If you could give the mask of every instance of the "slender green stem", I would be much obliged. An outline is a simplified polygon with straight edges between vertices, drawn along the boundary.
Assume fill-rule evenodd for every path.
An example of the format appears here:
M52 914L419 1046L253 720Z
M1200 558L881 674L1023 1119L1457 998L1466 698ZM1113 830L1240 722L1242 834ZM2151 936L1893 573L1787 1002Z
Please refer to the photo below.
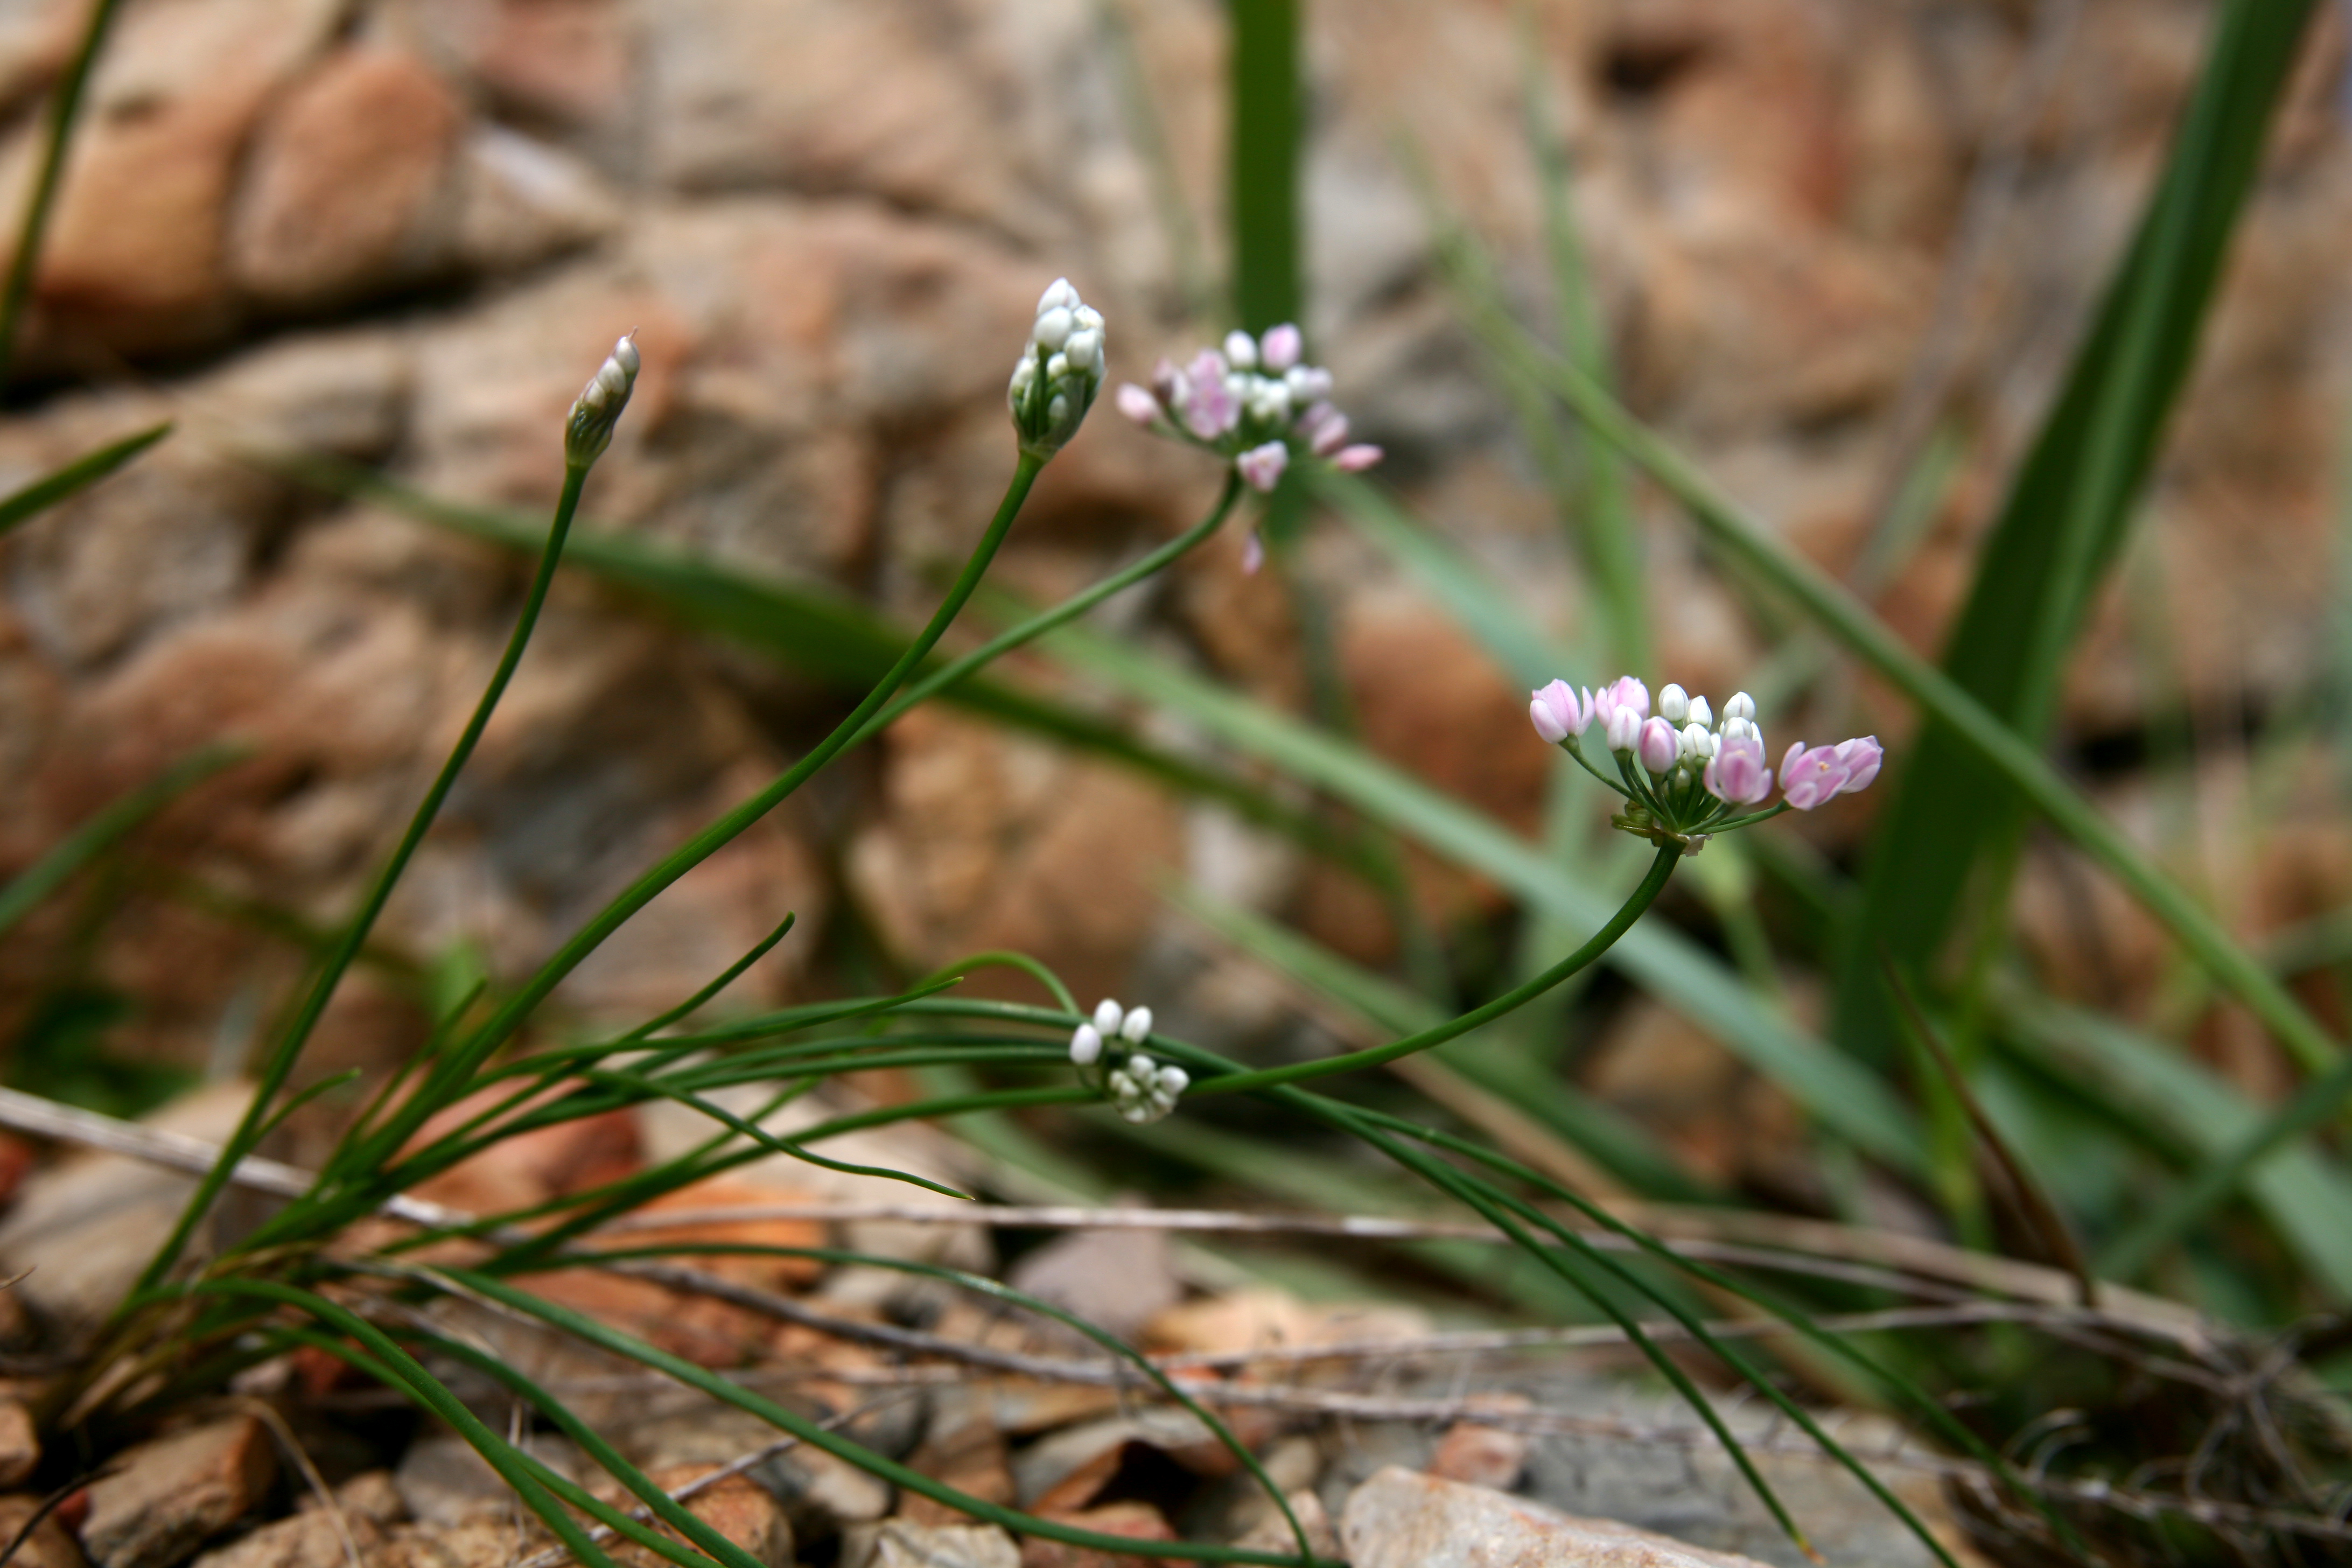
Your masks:
M121 0L97 0L79 47L51 101L41 164L17 232L16 252L0 295L0 381L5 380L25 307L30 297L44 237L58 190L76 119L95 66Z
M337 941L264 1067L246 1114L127 1300L138 1299L159 1284L179 1259L188 1241L239 1163L250 1153L276 1097L282 1089L342 977L364 944L401 875L423 840L479 740L522 657L546 598L591 466L569 465L548 538L506 648L462 733L355 913Z
M1076 1014L1081 1010L1065 984L1043 963L1024 953L1003 950L994 950L967 956L942 968L919 984L918 988L959 981L971 970L992 967L1014 969L1031 976L1070 1013Z
M1499 996L1449 1021L1384 1045L1316 1061L1208 1079L1192 1091L1199 1094L1244 1092L1380 1065L1452 1040L1518 1008L1598 960L1640 918L1664 889L1683 852L1678 845L1661 846L1646 876L1617 912L1584 944L1549 968Z
M993 518L929 622L851 713L825 738L760 793L734 808L656 864L578 931L460 1047L436 1066L423 1089L364 1146L347 1145L342 1168L354 1175L372 1171L382 1156L403 1144L446 1098L451 1088L468 1079L480 1062L513 1035L547 995L622 924L699 863L762 818L857 739L935 647L978 586L1035 481L1045 459L1024 451Z
M912 684L859 731L852 744L866 741L920 702L954 687L993 661L1076 618L1122 590L1164 569L1213 535L1230 515L1243 490L1238 472L1229 468L1222 492L1208 514L1190 530L1153 550L1127 567L1055 606L998 635L978 648Z

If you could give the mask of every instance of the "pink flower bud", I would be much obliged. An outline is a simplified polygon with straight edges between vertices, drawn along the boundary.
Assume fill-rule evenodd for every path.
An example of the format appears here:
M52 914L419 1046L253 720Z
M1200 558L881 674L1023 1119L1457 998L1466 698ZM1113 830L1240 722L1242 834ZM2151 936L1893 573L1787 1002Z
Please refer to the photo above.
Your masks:
M1607 745L1612 752L1622 753L1633 751L1638 742L1643 720L1628 708L1620 706L1612 710L1605 721Z
M1263 568L1267 555L1260 531L1253 529L1244 541L1242 567L1245 574L1254 576Z
M1874 735L1843 741L1834 750L1838 762L1848 770L1848 776L1840 793L1853 794L1866 788L1877 776L1883 764L1884 752Z
M1535 729L1549 743L1557 744L1581 733L1592 721L1591 697L1568 686L1564 680L1557 679L1531 693L1530 718Z
M1722 738L1715 757L1707 764L1703 776L1704 788L1717 798L1732 805L1754 805L1763 800L1772 789L1772 773L1765 763L1765 753L1760 740L1743 735Z
M1287 466L1289 456L1287 446L1280 441L1271 441L1240 454L1235 459L1235 465L1246 483L1263 492L1271 492L1275 489Z
M1385 457L1383 448L1376 445L1360 443L1343 447L1331 459L1333 467L1341 472L1349 473L1360 472L1379 463Z
M1116 396L1117 405L1122 414L1139 426L1149 428L1158 423L1161 411L1160 403L1149 390L1134 383L1126 383L1119 387Z
M1307 434L1311 449L1317 456L1328 458L1346 445L1350 425L1346 416L1328 403L1320 403L1308 412L1313 424L1302 433Z
M1635 726L1649 714L1650 698L1647 689L1638 679L1626 676L1595 692L1593 699L1597 715L1604 725L1612 724L1615 714L1622 710L1630 713Z
M1179 407L1183 424L1192 434L1202 441L1213 441L1235 428L1241 414L1241 402L1227 384L1228 367L1224 360L1213 351L1203 350L1181 376L1186 384Z
M1299 362L1303 350L1303 337L1296 324L1285 323L1269 329L1261 341L1260 353L1264 369L1278 376L1286 372Z
M1838 794L1849 780L1848 769L1839 762L1835 747L1806 748L1799 742L1785 755L1780 775L1785 802L1795 809L1810 811Z
M1653 717L1643 723L1639 734L1637 752L1643 766L1654 774L1664 774L1675 767L1682 755L1680 736L1672 724L1662 717Z

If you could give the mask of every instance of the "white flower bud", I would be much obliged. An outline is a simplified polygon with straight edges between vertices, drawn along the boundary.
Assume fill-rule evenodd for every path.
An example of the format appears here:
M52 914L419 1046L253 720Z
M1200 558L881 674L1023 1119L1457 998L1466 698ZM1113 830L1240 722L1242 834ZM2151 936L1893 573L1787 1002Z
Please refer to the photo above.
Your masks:
M1254 339L1245 331L1236 330L1228 333L1223 342L1223 352L1228 363L1239 371L1255 370L1258 361L1257 346Z
M1683 724L1688 716L1690 705L1688 695L1679 684L1669 683L1658 694L1656 710L1658 714L1677 726Z
M1706 725L1694 720L1682 730L1680 738L1684 755L1703 761L1712 757L1715 738Z
M1725 713L1727 718L1753 721L1756 713L1756 705L1751 696L1744 691L1738 691L1725 704Z
M1059 308L1045 311L1038 315L1033 327L1031 341L1051 352L1062 349L1076 325L1070 310Z
M1083 372L1099 372L1102 363L1100 332L1081 328L1071 333L1062 351L1068 364Z
M1082 1067L1091 1066L1100 1058L1104 1044L1103 1037L1092 1023L1079 1025L1073 1033L1070 1048L1070 1058L1074 1064Z
M1319 367L1303 365L1294 367L1285 374L1285 380L1296 404L1303 406L1329 396L1334 385L1333 379L1328 371Z
M1053 310L1075 310L1079 307L1080 300L1077 291L1066 278L1058 278L1042 293L1036 313L1041 316Z
M1118 1034L1129 1042L1141 1042L1150 1035L1153 1021L1152 1009L1139 1005L1129 1011L1119 1027Z
M1099 1003L1093 1016L1094 1026L1106 1037L1116 1035L1119 1031L1124 1011L1115 1000L1106 998Z
M1714 717L1707 700L1701 695L1692 698L1689 707L1689 720L1704 727L1712 729L1714 722Z
M642 363L639 353L631 339L624 336L599 368L573 405L565 426L566 462L578 468L593 463L607 447L614 426L625 405Z

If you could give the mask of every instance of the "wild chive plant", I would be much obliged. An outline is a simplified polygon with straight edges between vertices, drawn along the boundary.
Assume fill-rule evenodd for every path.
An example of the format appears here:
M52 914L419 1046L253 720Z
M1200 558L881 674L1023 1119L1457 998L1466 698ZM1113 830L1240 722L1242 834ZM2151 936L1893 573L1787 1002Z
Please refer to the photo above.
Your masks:
M1431 1048L1510 1011L1596 961L1647 910L1696 834L1738 824L1695 804L1694 787L1752 805L1748 731L1685 721L1675 761L1638 788L1660 853L1633 895L1589 942L1531 981L1435 1028L1337 1058L1255 1071L1154 1032L1150 1010L1107 1002L1087 1017L1051 972L1019 955L984 954L901 994L792 1007L714 1029L677 1027L789 931L790 921L709 984L656 1017L614 1037L515 1049L526 1026L564 976L651 899L889 720L1199 544L1223 521L1244 488L1269 489L1297 458L1361 468L1378 450L1349 443L1322 374L1300 363L1296 331L1276 328L1262 344L1236 335L1152 399L1156 421L1232 464L1219 502L1202 524L1100 584L927 674L925 661L980 582L1041 468L1076 433L1102 382L1104 323L1063 280L1045 294L1007 391L1018 452L1004 500L932 619L832 732L772 783L649 868L517 986L460 1005L355 1119L310 1189L235 1244L192 1268L184 1255L236 1165L296 1102L282 1092L320 1014L467 756L520 657L587 478L625 407L639 359L625 339L583 394L566 426L567 478L540 567L509 648L463 737L270 1054L252 1110L79 1375L60 1382L46 1407L52 1420L139 1419L299 1344L329 1350L442 1417L474 1445L584 1564L611 1563L570 1510L687 1567L750 1562L587 1432L551 1393L415 1315L417 1299L456 1295L536 1321L674 1379L940 1504L1016 1531L1096 1550L1222 1563L1308 1563L1312 1549L1295 1517L1296 1554L1108 1536L971 1497L726 1379L517 1286L515 1278L555 1268L657 1268L656 1279L720 1289L675 1258L574 1247L600 1226L666 1193L776 1153L840 1170L936 1187L923 1177L834 1160L817 1147L839 1134L905 1121L1101 1100L1128 1122L1166 1117L1183 1095L1247 1094L1359 1139L1483 1215L1613 1320L1701 1414L1791 1536L1802 1536L1695 1382L1649 1339L1624 1303L1646 1300L1674 1318L1910 1518L1804 1411L1692 1316L1675 1290L1626 1268L1512 1188L1552 1194L1614 1230L1623 1226L1524 1167L1448 1136L1308 1092L1301 1083ZM352 1223L384 1210L418 1183L515 1134L657 1100L686 1105L710 1119L711 1137L684 1156L593 1190L502 1215L437 1216L407 1207L417 1234L358 1257L337 1248ZM444 1381L457 1367L494 1379L565 1431L691 1547L677 1546L577 1487L477 1418ZM771 1113L840 1072L895 1067L1044 1073L1044 1080L836 1115L787 1140L763 1126ZM1000 962L1031 972L1055 996L1051 1008L943 995L962 970ZM1280 1494L1244 1446L1165 1376L1138 1373L1202 1416L1288 1515ZM1858 784L1862 764L1834 755L1811 775L1809 801ZM418 1249L458 1236L482 1248L465 1265L426 1261ZM1561 740L1589 728L1599 700L1576 694ZM1934 1403L1890 1380L1930 1423L1966 1444ZM721 1092L758 1084L767 1099L750 1114L728 1108ZM958 1281L1021 1305L1039 1306L987 1281ZM1612 704L1630 708L1639 683L1619 683ZM1849 1345L1823 1347L1864 1365Z

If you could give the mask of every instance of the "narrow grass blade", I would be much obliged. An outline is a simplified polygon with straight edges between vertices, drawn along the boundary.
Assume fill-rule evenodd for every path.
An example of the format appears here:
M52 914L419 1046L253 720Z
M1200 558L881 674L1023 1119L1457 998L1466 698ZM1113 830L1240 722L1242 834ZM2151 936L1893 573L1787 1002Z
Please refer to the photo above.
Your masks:
M71 139L90 78L120 6L120 0L95 0L78 47L50 100L40 161L16 237L15 250L4 285L0 283L0 382L4 382L13 363L15 348L36 276L44 239L61 180Z
M2084 613L2121 546L2162 430L2189 370L2236 222L2253 183L2273 112L2281 100L2316 0L2232 0L2218 8L2204 65L2159 185L2092 330L1983 549L1971 594L1950 636L1942 664L1954 683L2029 742L2039 742L2054 713L2059 682ZM1882 943L1906 968L1935 961L1973 880L2003 903L2023 805L2013 784L1945 722L1930 722L1896 774L1896 797L1879 823L1864 876L1864 903L1843 946L1835 1037L1869 1059L1885 1059L1895 1037L1884 990L1870 982Z
M1474 1087L1507 1096L1515 1110L1533 1119L1646 1197L1695 1204L1721 1198L1691 1177L1643 1129L1562 1080L1539 1083L1517 1079L1498 1081L1479 1057L1450 1053L1444 1059L1424 1058L1423 1063ZM1192 889L1180 889L1171 894L1176 904L1247 954L1323 996L1375 1028L1395 1035L1413 1035L1445 1022L1442 1010L1416 994L1365 969L1297 931Z
M1298 0L1233 0L1230 5L1228 192L1234 307L1242 326L1254 332L1299 319L1302 298L1298 184L1303 124L1300 60L1301 6Z
M0 535L5 535L30 519L114 473L168 436L174 426L166 421L97 449L0 499Z
M2167 1152L2200 1164L2222 1156L2262 1131L2270 1114L2218 1077L2179 1053L2100 1014L2067 1005L2005 983L1993 988L1994 1016L2004 1030L2031 1044L2038 1065L2077 1079L2119 1116L2142 1128ZM2352 1172L2307 1142L2283 1146L2246 1173L2245 1194L2318 1283L2336 1300L2352 1300ZM2101 1270L2120 1279L2145 1259L2136 1254L2150 1250L2135 1242L2127 1253L2120 1241L2099 1258Z
M173 765L155 779L114 800L80 825L5 886L0 888L0 933L5 933L70 879L194 785L249 754L240 747L215 747L203 750Z

